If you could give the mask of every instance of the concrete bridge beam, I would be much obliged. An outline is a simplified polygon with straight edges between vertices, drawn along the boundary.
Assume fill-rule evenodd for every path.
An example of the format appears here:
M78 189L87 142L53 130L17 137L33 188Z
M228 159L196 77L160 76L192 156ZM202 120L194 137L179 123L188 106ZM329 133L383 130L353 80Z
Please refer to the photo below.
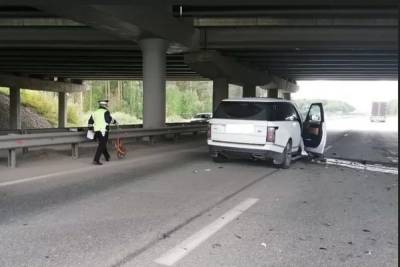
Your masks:
M23 88L33 90L47 91L58 92L81 92L87 90L87 86L83 84L79 83L72 82L54 81L34 78L4 74L0 74L0 86L8 87L13 88Z
M200 51L202 52L189 53L185 55L185 63L189 65L191 68L202 76L215 81L218 78L225 77L228 83L243 85L243 97L256 97L256 85L260 86L265 89L272 89L281 88L285 90L285 92L294 92L298 90L297 84L293 81L289 81L272 74L270 72L257 70L238 62L231 58L222 55L216 51ZM278 90L274 93L271 93L271 97L278 97Z

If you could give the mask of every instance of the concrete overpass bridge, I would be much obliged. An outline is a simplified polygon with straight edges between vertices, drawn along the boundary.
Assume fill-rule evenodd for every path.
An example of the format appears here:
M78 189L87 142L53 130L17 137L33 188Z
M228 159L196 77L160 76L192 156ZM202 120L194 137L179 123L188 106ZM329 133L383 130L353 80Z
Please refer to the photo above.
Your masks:
M97 79L139 79L144 81L144 127L151 128L163 126L165 122L165 81L210 79L214 81L213 100L214 106L222 99L228 96L228 83L243 85L243 96L254 96L256 85L268 90L269 97L277 97L280 90L283 96L289 99L290 93L299 89L295 81L316 79L339 80L397 80L398 74L398 3L390 0L346 1L289 0L279 1L251 0L247 1L225 0L218 1L200 0L133 1L125 0L108 1L104 0L39 1L17 0L1 0L0 6L0 86L11 87L11 128L20 128L19 109L19 88L56 91L60 93L59 110L59 126L65 126L65 92L86 90L81 81Z
M395 266L398 261L398 156L397 125L373 124L365 117L348 118L344 129L330 129L326 152L329 162L296 161L290 170L276 170L264 162L238 161L216 164L209 159L203 135L183 135L177 143L159 141L155 147L140 141L127 144L128 154L124 160L113 160L101 166L89 166L95 149L94 143L82 144L80 161L66 157L67 143L72 145L73 157L84 133L48 133L31 141L34 146L52 141L50 149L33 149L21 158L21 168L7 168L7 154L0 154L0 266L313 266ZM379 0L240 0L80 0L58 1L0 0L0 86L10 87L12 128L20 128L20 88L59 92L59 126L65 125L66 93L86 90L84 81L95 79L135 79L144 81L144 129L130 129L128 137L135 138L159 130L166 133L173 127L165 128L165 81L210 79L214 86L214 103L227 96L229 83L241 85L245 96L255 95L255 86L263 86L272 98L298 90L296 81L317 79L338 80L396 80L398 68L398 5L396 1ZM28 148L22 137L13 141L14 157L16 148ZM349 127L362 125L368 130L362 131Z

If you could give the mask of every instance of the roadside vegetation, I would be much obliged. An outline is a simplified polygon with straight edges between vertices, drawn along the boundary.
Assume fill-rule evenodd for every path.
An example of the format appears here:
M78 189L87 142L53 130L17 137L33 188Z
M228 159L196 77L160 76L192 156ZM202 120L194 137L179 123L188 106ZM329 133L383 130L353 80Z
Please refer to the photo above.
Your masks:
M142 123L143 106L143 93L141 81L88 81L89 90L85 92L68 94L68 126L72 127L77 126L86 126L87 121L91 114L97 107L97 102L102 99L110 99L109 105L113 115L121 124L138 124ZM167 82L166 97L166 122L183 122L187 121L197 113L204 112L211 112L212 108L212 82L204 81L171 81ZM57 126L58 100L58 93L27 90L21 90L21 101L23 105L32 108L47 120L55 127ZM344 101L332 100L310 99L300 99L294 100L303 114L307 112L310 104L314 102L322 102L325 110L328 115L348 115L355 112L355 108ZM398 105L397 100L388 101L388 115L398 115ZM229 93L231 97L239 97L241 94L241 87L231 85ZM0 94L9 95L9 88L0 88Z
M89 90L85 92L68 94L68 126L72 127L77 126L87 126L87 121L91 114L98 106L98 101L104 99L109 99L109 107L114 117L118 120L120 124L138 124L142 123L143 113L143 93L141 81L88 81ZM187 121L199 112L211 112L212 106L212 83L207 81L179 81L175 82L167 82L166 97L166 122L182 122ZM31 107L44 117L55 127L57 126L58 110L58 93L27 90L21 90L21 101L23 105ZM0 88L0 94L9 95L9 88Z
M327 114L342 115L347 115L353 113L356 109L351 105L343 101L337 100L333 100L313 99L298 99L293 101L298 105L300 111L304 116L307 113L309 108L312 103L320 102L323 104L324 110Z
M78 99L74 98L74 102L82 107L83 120L80 124L85 125L92 111L97 108L97 102L102 99L108 99L110 109L117 120L122 124L132 124L141 123L143 118L143 90L141 81L91 81L87 83L91 89L83 93L80 104ZM211 112L212 106L212 83L205 81L178 81L174 82L167 82L166 87L166 122L180 122L188 120L199 112Z

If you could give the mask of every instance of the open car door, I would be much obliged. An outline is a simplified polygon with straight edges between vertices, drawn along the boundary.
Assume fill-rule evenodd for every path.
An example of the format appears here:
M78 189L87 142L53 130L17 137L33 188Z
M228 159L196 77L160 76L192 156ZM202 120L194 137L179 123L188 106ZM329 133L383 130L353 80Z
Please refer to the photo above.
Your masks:
M325 123L324 112L323 108L322 103L313 103L310 107L305 120L303 124L303 129L302 136L305 148L308 153L313 154L319 156L323 156L324 151L327 137L326 127Z

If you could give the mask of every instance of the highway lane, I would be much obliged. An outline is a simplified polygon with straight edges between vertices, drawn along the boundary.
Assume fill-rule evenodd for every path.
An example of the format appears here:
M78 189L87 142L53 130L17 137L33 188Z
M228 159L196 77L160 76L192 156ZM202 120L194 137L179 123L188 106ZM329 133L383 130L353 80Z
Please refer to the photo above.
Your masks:
M368 117L349 117L351 118L337 119L327 122L328 126L328 136L325 151L325 156L331 158L336 158L352 160L363 162L379 163L389 165L397 165L398 161L398 141L397 118L389 118L386 123L371 123Z
M258 199L256 203L197 246L174 265L181 266L335 266L346 264L350 266L393 266L397 261L398 212L397 191L398 176L309 163L305 161L295 162L290 170L277 170L264 162L234 161L223 164L215 164L209 159L203 136L179 144L159 145L130 151L136 156L125 161L116 161L98 169L86 169L79 164L80 171L11 185L0 186L0 266L162 266L154 261L185 240L219 219L224 214L249 198ZM334 152L340 142L331 138Z

